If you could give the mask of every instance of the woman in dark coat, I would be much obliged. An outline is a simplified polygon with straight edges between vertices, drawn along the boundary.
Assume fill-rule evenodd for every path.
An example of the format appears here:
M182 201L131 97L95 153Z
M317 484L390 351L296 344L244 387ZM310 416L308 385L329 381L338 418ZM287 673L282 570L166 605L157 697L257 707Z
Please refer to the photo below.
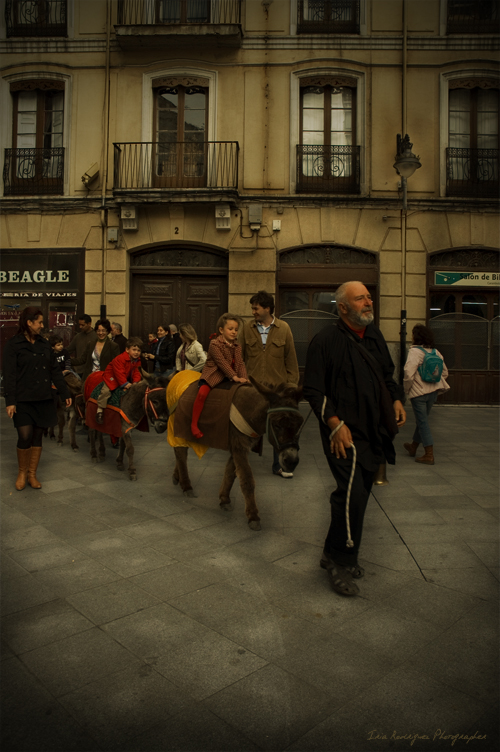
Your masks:
M154 370L155 374L168 378L175 372L175 368L176 348L169 328L159 325L157 331L157 338L156 349L151 353L142 353L146 359L154 360Z
M69 408L71 401L70 394L53 350L40 333L43 328L43 312L35 307L27 307L21 312L18 333L8 341L3 352L4 395L8 417L12 418L18 434L17 450L19 471L15 487L20 491L24 489L27 481L32 488L41 489L41 483L35 478L42 450L42 438L44 429L57 424L57 416L53 398L52 381Z
M97 341L88 345L84 354L79 358L72 358L72 366L84 366L82 377L83 382L93 371L104 371L113 358L120 354L119 345L109 339L109 335L111 331L111 323L107 320L100 320L96 322L94 329L97 335Z

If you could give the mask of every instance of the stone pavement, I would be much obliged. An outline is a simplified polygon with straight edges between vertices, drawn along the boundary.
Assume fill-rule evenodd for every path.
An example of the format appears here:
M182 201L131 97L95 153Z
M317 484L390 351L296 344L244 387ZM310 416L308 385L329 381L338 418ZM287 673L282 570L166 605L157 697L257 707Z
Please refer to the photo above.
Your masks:
M436 448L436 466L419 466L402 452L402 442L411 439L413 415L397 439L398 466L388 468L389 486L375 487L367 511L361 561L366 568L360 597L344 598L332 592L319 560L328 521L332 479L323 456L314 415L303 432L300 464L292 481L270 475L271 449L267 445L263 459L252 454L263 531L251 532L245 522L241 492L235 485L233 513L220 512L217 499L226 453L211 450L202 461L190 457L191 476L199 497L186 500L171 482L173 455L164 436L135 434L138 483L116 470L110 443L105 464L91 465L85 434L79 433L80 454L45 441L39 475L43 489L16 491L15 431L2 410L2 659L3 751L118 750L125 752L278 750L328 752L469 750L487 752L498 749L498 408L435 407L431 419ZM455 735L476 735L472 741L453 739Z

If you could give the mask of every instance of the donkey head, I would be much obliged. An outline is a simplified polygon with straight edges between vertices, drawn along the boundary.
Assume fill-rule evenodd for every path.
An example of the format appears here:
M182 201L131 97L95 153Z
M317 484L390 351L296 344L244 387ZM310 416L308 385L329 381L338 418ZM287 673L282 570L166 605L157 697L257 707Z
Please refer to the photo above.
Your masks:
M285 472L293 472L299 461L299 446L298 439L304 419L297 407L302 396L302 389L292 384L281 384L274 388L270 388L266 385L260 384L250 377L252 384L266 400L269 406L267 411L266 430L267 437L272 446L279 452L279 461L282 468Z
M156 432L161 434L167 429L169 414L166 401L166 388L168 384L168 380L148 373L141 368L141 372L143 379L141 384L146 383L146 388L144 394L144 409L147 417L154 427Z

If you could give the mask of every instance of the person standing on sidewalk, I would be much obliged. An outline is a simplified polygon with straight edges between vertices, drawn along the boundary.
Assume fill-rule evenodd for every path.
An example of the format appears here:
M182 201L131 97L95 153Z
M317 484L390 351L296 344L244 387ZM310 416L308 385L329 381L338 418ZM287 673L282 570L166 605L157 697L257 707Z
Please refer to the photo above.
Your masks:
M259 382L273 388L282 383L288 383L298 387L299 377L299 371L293 336L288 324L274 316L274 297L262 289L250 298L253 321L246 322L243 327L239 339L245 364L249 375ZM289 479L293 477L293 473L287 473L282 470L279 463L279 454L274 448L272 470L273 474Z
M89 344L95 344L97 341L97 335L92 326L92 320L90 316L86 314L83 314L77 318L80 331L71 341L67 349L72 358L80 359L85 353ZM74 369L81 377L84 370L84 364L75 367Z
M40 335L44 325L42 311L34 307L27 307L20 314L18 333L8 341L4 349L3 358L4 394L7 414L13 421L18 433L17 449L18 463L18 475L15 486L20 491L24 489L27 482L34 490L42 487L36 476L42 450L42 438L44 429L57 424L57 415L53 397L52 381L68 408L71 404L71 397L55 354L48 341Z
M404 389L411 402L416 422L416 426L412 442L404 443L403 446L411 457L415 457L419 444L422 443L424 448L424 455L414 460L420 464L434 465L434 443L429 424L428 416L438 396L451 388L446 381L448 370L444 362L444 358L435 348L433 332L427 327L421 324L416 324L412 331L412 342L404 369ZM438 381L427 381L422 377L421 372L426 376L425 371L421 371L427 354L434 354L442 360L442 370Z
M337 487L330 496L331 520L320 564L327 572L333 589L344 597L357 595L359 590L354 580L363 577L364 571L358 563L364 516L375 472L383 461L395 464L395 453L392 440L407 418L402 404L403 390L393 379L394 366L385 340L380 330L374 324L372 297L364 284L358 281L350 281L340 286L335 294L340 319L337 324L325 327L312 339L307 353L304 383L304 394L318 418L324 452ZM346 520L347 496L354 459L353 442L356 449L356 461L349 503L350 536Z

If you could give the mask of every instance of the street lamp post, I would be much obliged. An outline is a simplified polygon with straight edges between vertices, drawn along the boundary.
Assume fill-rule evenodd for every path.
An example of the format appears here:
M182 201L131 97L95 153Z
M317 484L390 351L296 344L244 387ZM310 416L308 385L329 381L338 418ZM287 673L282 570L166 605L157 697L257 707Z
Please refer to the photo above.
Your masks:
M419 157L413 154L412 149L413 145L410 141L408 133L403 137L399 133L397 136L397 152L393 167L400 176L403 195L403 204L401 212L401 248L402 252L401 275L401 297L402 303L400 317L400 358L399 371L400 383L403 383L404 371L404 366L406 358L406 322L407 318L406 303L406 231L407 227L406 223L407 205L407 181L421 165Z

